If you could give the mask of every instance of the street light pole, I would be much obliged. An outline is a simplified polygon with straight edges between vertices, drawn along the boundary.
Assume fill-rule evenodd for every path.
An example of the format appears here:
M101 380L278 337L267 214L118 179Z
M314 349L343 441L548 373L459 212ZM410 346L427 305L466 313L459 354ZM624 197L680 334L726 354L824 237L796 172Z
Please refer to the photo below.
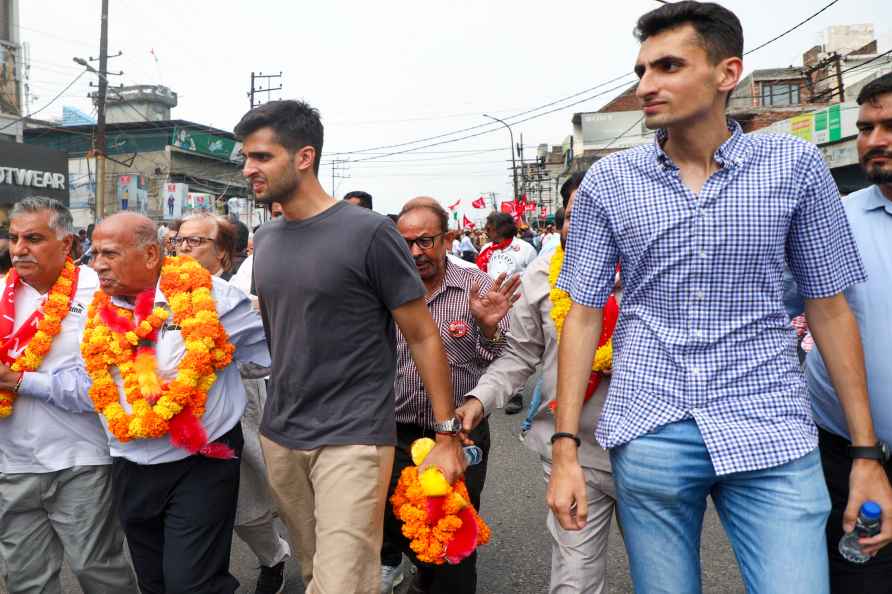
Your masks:
M510 137L510 144L512 160L513 184L514 195L513 199L516 203L518 196L518 188L516 164L515 160L514 147L513 132L509 124L502 120L493 116L487 114L483 114L484 117L491 119L500 123L508 129Z

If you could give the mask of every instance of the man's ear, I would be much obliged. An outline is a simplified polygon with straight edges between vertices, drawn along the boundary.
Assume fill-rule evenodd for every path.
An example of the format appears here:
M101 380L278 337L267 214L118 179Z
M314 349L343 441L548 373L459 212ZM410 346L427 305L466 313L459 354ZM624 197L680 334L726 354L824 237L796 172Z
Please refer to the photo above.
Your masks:
M146 253L146 268L150 270L157 268L160 264L162 256L160 245L155 243L151 243L145 247Z
M304 172L308 171L313 171L314 169L316 157L316 149L311 146L305 146L295 152L295 158L294 163L297 170Z
M717 89L721 92L732 93L737 86L740 80L743 69L743 63L740 57L732 57L721 61L717 66Z

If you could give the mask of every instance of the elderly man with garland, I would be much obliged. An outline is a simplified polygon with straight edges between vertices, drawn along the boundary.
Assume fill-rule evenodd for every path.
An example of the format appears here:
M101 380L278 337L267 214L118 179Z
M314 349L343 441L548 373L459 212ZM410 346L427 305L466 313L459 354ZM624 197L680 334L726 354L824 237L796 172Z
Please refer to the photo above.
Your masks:
M64 557L86 593L136 593L136 584L123 549L124 537L112 513L111 462L105 433L94 412L72 413L46 404L46 393L61 388L53 379L67 370L83 367L78 344L87 319L87 308L100 284L95 273L87 267L76 267L69 256L74 232L70 211L52 198L32 197L18 202L11 211L10 248L14 269L7 274L0 309L0 475L0 555L6 563L6 584L11 594L61 592L59 575ZM86 385L81 385L82 396L86 396Z
M562 267L572 205L582 176L575 176L569 180L563 208L556 213L555 220L560 232L560 243L553 253L537 258L527 269L521 279L520 297L510 313L510 332L504 354L491 364L476 386L466 396L465 403L455 413L461 417L465 431L471 431L497 406L521 389L541 364L544 397L531 415L532 423L524 438L524 445L541 456L546 482L551 475L552 457L550 438L554 432L554 416L556 392L558 339L570 304L570 295L554 286ZM548 514L546 522L552 541L552 558L549 593L554 594L602 594L607 591L606 582L607 543L616 497L608 454L594 440L595 428L606 398L612 364L612 333L618 315L618 294L608 302L604 312L604 327L586 393L586 400L582 409L579 457L584 473L589 514L589 521L581 531L563 530L553 512Z
M185 257L164 257L154 224L146 216L121 212L104 220L94 231L95 266L101 289L91 303L82 344L85 372L58 381L92 382L86 401L77 390L49 394L49 400L62 408L99 411L108 432L113 464L114 505L127 539L142 594L232 594L239 585L228 569L239 482L239 459L243 445L240 420L245 408L245 393L233 358L266 366L271 364L261 321L243 292L214 277L195 260Z
M260 572L253 594L277 594L283 590L285 563L291 552L288 542L279 535L275 525L275 510L267 479L267 472L261 449L259 427L267 396L264 377L268 375L269 368L246 365L239 365L247 402L242 421L244 447L241 456L239 494L234 530L258 558L260 565ZM174 240L177 255L192 257L213 275L235 284L230 276L235 248L235 228L231 221L219 215L202 212L185 217Z

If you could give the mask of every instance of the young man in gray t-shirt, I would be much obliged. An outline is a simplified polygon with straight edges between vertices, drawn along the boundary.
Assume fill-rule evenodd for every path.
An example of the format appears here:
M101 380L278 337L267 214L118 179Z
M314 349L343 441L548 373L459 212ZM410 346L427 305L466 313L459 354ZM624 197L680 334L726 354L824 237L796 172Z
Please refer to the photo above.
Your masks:
M285 216L261 228L255 236L254 279L272 356L270 390L260 432L271 486L297 551L307 592L365 593L378 590L380 553L386 493L394 455L395 433L393 384L395 369L394 321L408 341L416 365L429 392L438 426L437 445L425 462L440 467L452 483L463 471L464 462L452 400L448 368L439 333L424 302L424 291L406 245L389 218L333 199L321 188L317 176L324 132L317 111L301 101L274 101L247 112L234 132L243 142L244 170L259 203L280 202Z

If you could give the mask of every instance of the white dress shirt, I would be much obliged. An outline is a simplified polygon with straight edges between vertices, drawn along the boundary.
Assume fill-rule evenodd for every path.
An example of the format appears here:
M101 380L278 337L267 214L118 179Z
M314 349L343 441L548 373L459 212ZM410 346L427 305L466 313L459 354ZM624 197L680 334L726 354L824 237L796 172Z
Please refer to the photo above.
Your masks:
M244 293L220 278L213 277L213 296L218 314L231 343L236 347L233 363L217 372L217 378L208 394L205 413L201 419L210 443L232 429L242 416L246 402L245 393L235 360L252 362L267 367L271 364L261 319ZM155 439L138 439L122 443L109 434L109 445L112 457L121 457L136 463L146 465L176 461L190 456L189 452L171 445L168 435ZM53 374L52 385L47 391L47 398L56 405L69 410L93 410L92 402L86 392L75 388L76 384L89 384L90 380L82 366L75 373ZM178 365L185 353L185 344L179 329L169 317L160 330L156 350L159 377L164 381L175 377ZM120 401L125 410L131 412L123 393L123 383L117 369L112 368L112 374L119 388ZM156 304L166 304L167 300L160 289L156 288ZM132 309L133 305L113 297L113 305Z
M61 330L36 372L26 372L11 416L0 419L0 473L49 473L76 466L106 465L111 462L106 435L95 412L69 412L52 406L41 396L49 387L51 374L83 368L80 350L81 335L87 319L87 309L98 286L98 277L91 268L80 266L77 290L68 314L62 321ZM15 292L15 331L45 302L47 295L22 282Z
M527 242L515 236L509 246L501 250L493 252L490 257L487 268L487 273L495 280L503 271L509 276L523 272L528 265L536 258L537 253L534 247Z

